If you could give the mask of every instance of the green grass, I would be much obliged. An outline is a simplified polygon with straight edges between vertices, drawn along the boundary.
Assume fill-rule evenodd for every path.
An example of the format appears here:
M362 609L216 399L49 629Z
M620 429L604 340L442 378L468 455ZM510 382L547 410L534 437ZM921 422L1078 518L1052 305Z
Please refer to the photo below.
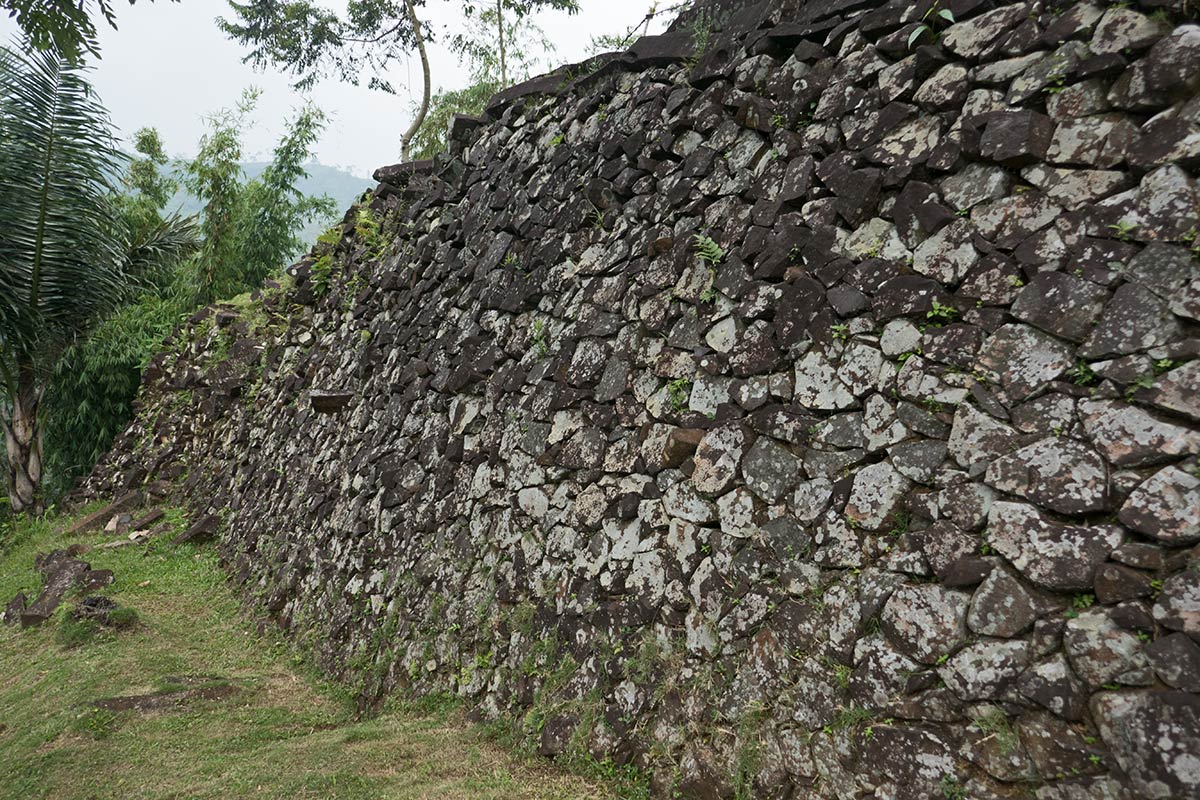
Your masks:
M458 705L449 699L391 704L376 718L357 719L349 692L318 677L301 654L275 634L259 635L227 585L210 545L170 546L168 533L147 548L95 549L82 556L98 569L113 569L117 582L102 592L137 613L137 623L120 630L69 622L70 597L53 619L37 629L0 628L0 799L145 798L470 798L602 798L611 796L610 787L510 753L466 721ZM59 534L67 519L23 523L0 540L0 603L6 603L19 589L34 595L41 581L32 567L35 553L70 544ZM202 676L234 682L242 691L226 700L197 701L170 709L143 713L98 709L88 703L102 698L184 688L174 676ZM80 540L97 545L112 536L93 532Z

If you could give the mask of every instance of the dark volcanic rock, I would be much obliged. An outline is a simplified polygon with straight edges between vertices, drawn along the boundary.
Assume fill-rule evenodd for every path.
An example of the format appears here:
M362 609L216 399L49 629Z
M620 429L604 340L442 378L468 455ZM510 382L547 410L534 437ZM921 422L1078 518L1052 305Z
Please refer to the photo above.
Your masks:
M39 596L20 613L20 620L22 627L38 626L49 618L61 603L67 591L77 584L85 580L91 571L90 565L73 557L63 550L57 550L47 555L39 554L36 560L36 567L44 577L42 588Z
M1164 799L1193 796L1200 791L1200 778L1195 769L1195 754L1200 751L1200 699L1193 695L1179 692L1147 691L1129 694L1101 693L1092 698L1091 709L1104 741L1111 749L1120 767L1129 777L1134 788L1144 797Z

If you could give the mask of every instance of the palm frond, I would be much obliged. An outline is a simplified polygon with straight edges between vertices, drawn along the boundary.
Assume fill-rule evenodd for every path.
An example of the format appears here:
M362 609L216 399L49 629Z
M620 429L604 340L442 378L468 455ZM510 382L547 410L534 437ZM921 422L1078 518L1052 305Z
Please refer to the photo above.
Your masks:
M147 224L131 225L126 232L123 270L129 280L129 291L133 293L169 278L182 260L198 252L201 245L200 231L195 218L190 216L172 215Z
M85 77L87 68L67 63L53 54L22 50L15 47L0 47L0 339L15 357L29 356L74 337L81 329L120 298L128 281L115 232L117 224L109 198L122 158L115 145L111 122Z

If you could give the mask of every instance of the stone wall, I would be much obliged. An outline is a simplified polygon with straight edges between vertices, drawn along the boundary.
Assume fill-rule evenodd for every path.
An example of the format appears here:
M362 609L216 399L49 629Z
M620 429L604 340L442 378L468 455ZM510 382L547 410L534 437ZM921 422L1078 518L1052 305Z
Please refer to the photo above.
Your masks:
M293 269L294 284L197 315L148 370L137 420L83 488L104 495L153 479L170 479L193 508L221 519L220 549L239 588L285 628L315 644L327 667L375 699L392 690L458 693L486 716L515 720L547 756L607 758L640 768L658 796L808 798L1179 798L1200 796L1200 200L1200 33L1193 3L802 2L722 3L723 30L693 11L668 34L509 90L493 99L487 118L455 120L452 151L434 162L381 169L379 187Z

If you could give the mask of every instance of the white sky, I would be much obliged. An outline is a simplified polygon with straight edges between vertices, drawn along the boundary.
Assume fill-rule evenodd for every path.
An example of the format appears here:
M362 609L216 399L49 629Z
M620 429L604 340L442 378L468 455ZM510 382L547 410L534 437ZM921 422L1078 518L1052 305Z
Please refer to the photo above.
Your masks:
M122 2L116 4L118 31L99 23L102 57L91 78L114 121L126 137L142 126L157 127L171 155L191 156L204 129L203 115L234 104L244 88L252 85L263 89L253 127L244 138L246 160L267 158L286 118L306 97L292 90L289 77L273 69L261 74L242 62L243 47L225 38L213 20L228 15L226 0L182 0L178 3L142 1L131 7ZM399 94L389 95L328 80L312 89L308 96L332 118L329 126L316 148L317 160L368 177L375 167L399 161L399 139L411 119L411 100L419 99L421 75L419 62L414 54L407 65L397 65L389 77ZM535 19L558 49L539 70L584 59L592 34L622 33L645 16L652 0L581 0L582 11L573 17L561 12L540 12ZM458 88L466 83L467 75L454 54L439 46L430 50L434 87ZM422 14L435 32L455 29L461 18L461 5L452 0L429 0ZM16 27L8 18L0 19L0 34L7 40ZM671 21L664 17L651 24L651 33L658 32ZM330 6L343 5L344 0L326 0Z

